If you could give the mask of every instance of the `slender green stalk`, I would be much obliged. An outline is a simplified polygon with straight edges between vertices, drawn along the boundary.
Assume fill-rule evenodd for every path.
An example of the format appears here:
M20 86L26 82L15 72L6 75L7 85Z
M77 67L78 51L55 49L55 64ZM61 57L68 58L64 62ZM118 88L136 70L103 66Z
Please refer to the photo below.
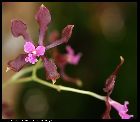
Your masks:
M105 99L105 96L102 96L90 91L81 90L73 88L63 86L59 85L59 89L63 91L69 91L81 94L83 94L91 96L101 100L105 101L106 97Z
M57 90L58 91L68 91L77 93L82 94L88 95L96 98L101 100L105 101L105 97L97 94L93 92L89 91L81 90L73 88L67 87L60 85L54 85L41 79L37 78L33 80L41 84L52 88Z
M32 69L36 66L32 66L25 68L19 72L14 75L13 75L11 79L15 80L19 78L32 71L34 70ZM37 68L39 69L43 67L42 63L41 66L40 64Z
M41 63L41 59L39 59L39 60L33 68L32 77L36 77L36 73L37 69L40 65Z

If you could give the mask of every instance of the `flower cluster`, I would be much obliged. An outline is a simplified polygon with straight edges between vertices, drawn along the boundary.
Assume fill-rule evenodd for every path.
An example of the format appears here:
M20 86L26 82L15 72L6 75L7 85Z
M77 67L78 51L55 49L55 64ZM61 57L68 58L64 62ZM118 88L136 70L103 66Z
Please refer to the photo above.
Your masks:
M128 106L129 102L127 101L124 102L124 105L121 104L111 99L110 96L114 88L116 77L121 66L124 62L124 60L122 56L120 56L121 61L119 65L117 66L115 70L107 79L105 83L105 88L103 90L107 93L106 100L106 109L104 113L102 118L105 119L110 119L110 116L111 106L118 112L119 116L123 119L129 119L133 117L133 115L131 115L127 114L128 110L127 104Z
M38 58L41 58L43 61L46 73L46 78L53 81L54 84L57 78L58 79L60 76L58 72L57 73L57 68L53 60L52 59L48 59L45 55L45 51L64 43L67 43L69 39L71 36L74 25L67 25L63 30L60 39L56 40L48 45L45 46L44 44L45 34L48 28L48 26L51 21L51 16L49 10L43 5L41 5L35 16L35 18L39 25L39 36L38 45L34 44L27 31L27 27L25 23L20 20L15 19L13 20L12 21L11 30L14 37L17 37L21 36L24 38L25 42L24 47L24 52L26 53L18 55L14 60L10 60L8 63L7 71L10 69L17 72L21 70L26 64L35 64L38 60ZM69 57L69 60L72 60L70 59L75 57ZM74 59L75 61L79 59ZM69 55L72 56L72 55L73 54Z

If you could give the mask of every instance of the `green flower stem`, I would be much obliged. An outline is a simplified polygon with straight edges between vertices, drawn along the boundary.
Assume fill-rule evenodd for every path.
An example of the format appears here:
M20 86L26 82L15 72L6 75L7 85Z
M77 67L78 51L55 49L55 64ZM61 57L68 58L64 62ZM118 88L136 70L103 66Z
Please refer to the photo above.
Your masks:
M39 60L33 68L32 77L36 77L36 72L39 67L41 63L41 57ZM41 66L43 66L42 64Z
M15 80L19 78L32 71L34 70L32 69L36 66L31 66L23 69L19 72L14 75L13 76L11 79L11 80ZM38 69L42 68L44 66L42 64L38 66Z
M81 90L73 88L67 87L60 85L54 85L50 83L36 77L34 80L35 82L36 80L36 82L41 84L52 88L55 89L60 92L61 91L68 91L77 93L82 94L88 95L96 98L101 100L105 101L105 96L102 96L90 91Z
M105 101L106 97L105 99L105 96L102 96L90 91L81 90L73 88L67 87L60 85L53 84L39 78L38 78L36 73L37 69L41 68L43 66L41 62L41 60L40 60L35 64L37 65L31 66L29 67L24 69L17 73L9 80L4 83L3 82L2 88L4 88L9 85L15 83L24 83L34 81L38 83L49 87L55 89L60 92L61 91L68 91L76 93L88 95L96 98L100 100ZM25 75L27 73L31 72L32 70L32 76L23 78L19 78Z

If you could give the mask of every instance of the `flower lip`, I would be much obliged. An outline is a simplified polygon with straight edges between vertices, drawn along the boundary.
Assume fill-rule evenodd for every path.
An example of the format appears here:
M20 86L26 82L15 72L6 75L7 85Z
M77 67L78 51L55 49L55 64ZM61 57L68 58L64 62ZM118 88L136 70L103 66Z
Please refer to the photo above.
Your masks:
M127 114L128 110L128 107L127 107L129 103L130 102L126 101L125 100L124 105L121 104L113 100L109 99L109 104L110 102L111 106L117 110L119 114L122 119L130 119L130 118L134 116L132 115Z
M36 49L34 45L32 45L34 44L30 42L26 42L24 46L24 50L28 55L25 59L26 62L31 62L29 63L35 64L38 60L37 59L37 55L38 57L44 55L45 51L45 47L43 46L38 46Z
M75 51L71 48L72 47L68 45L66 48L67 52L66 57L67 55L67 62L74 65L78 64L80 59L82 55L82 53L79 53L75 55L74 52Z

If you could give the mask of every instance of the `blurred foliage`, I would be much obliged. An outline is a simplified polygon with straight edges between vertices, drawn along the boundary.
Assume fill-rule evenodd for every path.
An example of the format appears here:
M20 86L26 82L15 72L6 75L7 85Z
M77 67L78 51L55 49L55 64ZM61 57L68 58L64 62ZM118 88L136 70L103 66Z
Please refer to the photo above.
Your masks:
M68 65L66 71L70 76L79 77L83 82L83 87L78 89L89 90L104 95L103 89L106 78L111 74L117 65L120 61L119 56L121 55L125 58L125 62L121 69L117 78L115 88L111 96L115 100L122 103L126 100L130 101L129 108L129 113L134 114L136 119L137 113L137 3L89 3L84 2L72 3L73 2L65 3L61 3L49 2L43 4L48 7L51 13L52 17L52 22L49 26L48 35L54 30L60 31L68 24L73 24L75 25L73 33L68 43L70 45L74 48L76 52L82 52L83 55L78 66ZM68 92L63 92L59 93L53 89L37 84L32 82L25 84L19 95L17 99L17 112L18 118L72 118L101 118L102 115L105 109L105 103L94 98L84 95ZM114 22L110 28L109 33L103 33L104 21L108 21L109 19L109 23ZM78 88L78 87L72 84L66 83L60 79L55 83L58 84ZM112 109L111 114L112 118L120 118L115 110ZM120 25L121 23L116 22L123 22L122 29L119 31L114 29L116 24ZM38 71L38 75L43 79L45 79L44 69ZM58 47L61 52L65 54L65 44ZM111 13L105 15L104 11L109 8L108 12L113 12L114 8L119 13ZM116 14L119 21L112 20L115 15L116 18ZM42 96L42 98L38 97L30 98L34 95ZM46 110L41 109L42 105L46 106ZM35 92L29 92L29 90L34 90ZM104 16L111 17L106 19ZM36 106L41 106L41 107L35 108ZM39 2L38 7L41 5ZM46 100L46 103L42 102ZM27 110L31 108L32 110ZM28 104L26 108L26 104ZM36 100L41 99L38 101Z

